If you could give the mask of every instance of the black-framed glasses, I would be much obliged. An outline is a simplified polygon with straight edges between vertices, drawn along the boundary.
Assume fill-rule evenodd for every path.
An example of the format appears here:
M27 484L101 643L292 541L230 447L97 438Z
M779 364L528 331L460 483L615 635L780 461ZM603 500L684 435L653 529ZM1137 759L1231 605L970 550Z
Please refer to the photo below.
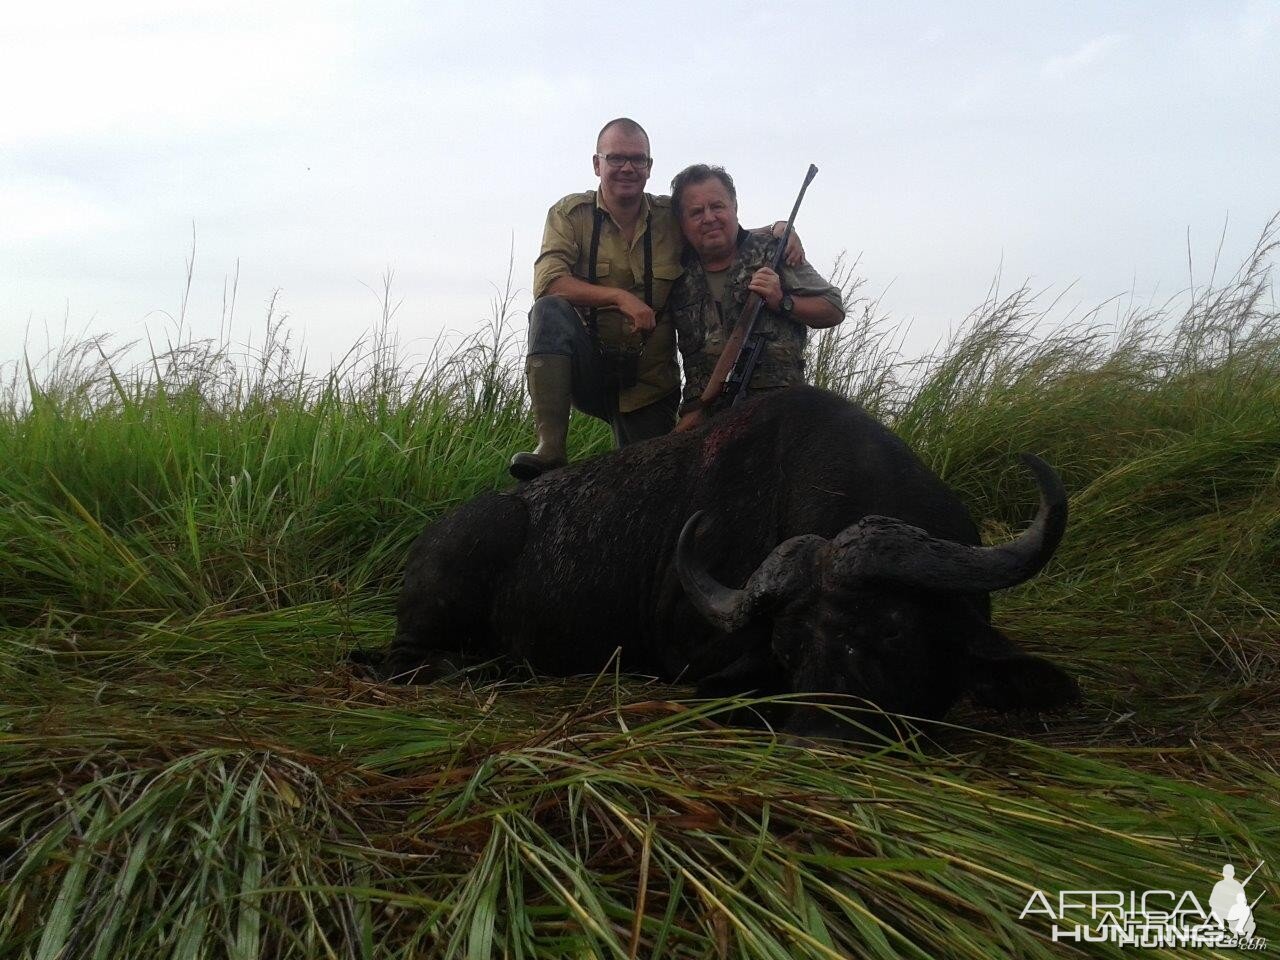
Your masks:
M635 170L647 169L653 162L652 158L646 155L618 154L611 153L609 154L595 154L596 158L605 161L612 169L621 169L629 162Z

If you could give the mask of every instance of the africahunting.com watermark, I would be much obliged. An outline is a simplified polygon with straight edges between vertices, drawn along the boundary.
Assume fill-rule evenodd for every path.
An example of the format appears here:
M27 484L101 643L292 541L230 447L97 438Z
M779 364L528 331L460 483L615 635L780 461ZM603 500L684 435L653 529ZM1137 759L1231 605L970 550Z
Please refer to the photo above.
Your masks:
M1252 900L1245 888L1263 864L1259 864L1243 882L1236 880L1234 867L1227 863L1207 899L1207 909L1191 890L1148 889L1140 891L1100 890L1061 890L1053 897L1038 889L1033 892L1018 918L1028 923L1042 917L1049 925L1053 942L1102 943L1141 948L1191 947L1259 951L1267 949L1267 939L1257 937L1253 911L1263 893L1258 891Z

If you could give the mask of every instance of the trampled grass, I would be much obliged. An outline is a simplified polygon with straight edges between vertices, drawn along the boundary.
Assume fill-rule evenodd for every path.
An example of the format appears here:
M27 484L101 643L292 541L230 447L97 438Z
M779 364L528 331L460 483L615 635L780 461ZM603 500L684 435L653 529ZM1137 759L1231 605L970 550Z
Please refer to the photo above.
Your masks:
M907 724L904 743L852 750L825 744L794 746L724 723L737 702L694 702L689 691L625 677L490 683L480 675L422 688L387 688L356 679L342 663L347 650L389 637L391 600L407 544L429 518L476 492L506 484L505 461L530 435L517 358L502 327L411 374L382 340L362 362L312 377L280 351L236 364L218 347L180 344L134 372L89 352L15 388L0 430L0 958L479 957L1024 957L1128 955L1132 947L1051 942L1045 916L1019 917L1034 891L1191 889L1203 902L1226 861L1244 875L1266 860L1249 887L1260 935L1276 940L1280 831L1280 320L1266 274L1277 235L1270 229L1241 273L1172 309L1124 313L1105 326L1100 312L1046 334L1028 291L992 297L935 358L905 364L875 303L814 346L813 375L885 416L963 495L991 540L1009 536L1034 510L1033 491L1014 454L1031 449L1058 466L1072 495L1068 537L1046 573L998 600L999 623L1082 678L1084 703L1062 716L1005 718L962 707L944 724ZM606 452L606 431L585 420L574 425L575 458ZM1168 956L1232 955L1183 945Z

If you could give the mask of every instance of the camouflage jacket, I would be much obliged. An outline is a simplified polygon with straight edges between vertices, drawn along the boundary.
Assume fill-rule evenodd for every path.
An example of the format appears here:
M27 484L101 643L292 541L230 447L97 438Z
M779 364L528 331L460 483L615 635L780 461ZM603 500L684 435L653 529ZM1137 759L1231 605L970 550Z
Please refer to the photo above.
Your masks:
M740 230L737 256L727 275L722 303L715 302L704 269L695 254L687 256L684 272L673 288L669 302L675 325L684 371L682 414L705 388L727 341L731 336L748 295L748 283L757 269L768 264L777 239ZM747 390L788 386L804 382L804 352L808 327L774 312L765 307L760 314L755 328L767 341ZM780 272L784 292L798 296L824 296L843 310L841 294L805 262L795 269L784 265Z

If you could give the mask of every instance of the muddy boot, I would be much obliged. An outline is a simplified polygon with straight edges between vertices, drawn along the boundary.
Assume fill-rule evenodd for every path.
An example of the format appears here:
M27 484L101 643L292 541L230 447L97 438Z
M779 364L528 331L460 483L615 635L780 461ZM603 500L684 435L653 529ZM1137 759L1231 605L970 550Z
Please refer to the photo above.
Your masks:
M512 457L509 470L512 476L521 481L531 480L545 472L566 465L566 442L571 400L571 357L552 353L529 356L526 362L526 373L538 440L538 444L533 452L519 452Z

